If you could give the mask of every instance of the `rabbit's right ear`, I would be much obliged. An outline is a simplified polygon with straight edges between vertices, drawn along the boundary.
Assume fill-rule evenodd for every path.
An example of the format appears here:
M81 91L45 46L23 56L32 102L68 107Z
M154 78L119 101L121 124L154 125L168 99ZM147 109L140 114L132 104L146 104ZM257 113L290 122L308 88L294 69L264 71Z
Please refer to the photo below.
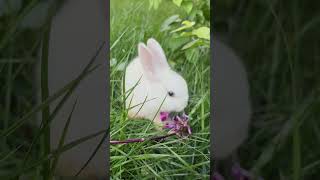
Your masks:
M154 38L149 38L147 42L147 46L150 50L152 53L154 57L155 64L158 68L159 69L165 69L169 68L169 63L168 65L167 59L165 55L164 51L161 46Z
M152 54L145 44L141 43L139 43L138 46L138 56L139 58L144 71L148 79L153 80L157 80L156 77L156 70L152 62L153 57Z

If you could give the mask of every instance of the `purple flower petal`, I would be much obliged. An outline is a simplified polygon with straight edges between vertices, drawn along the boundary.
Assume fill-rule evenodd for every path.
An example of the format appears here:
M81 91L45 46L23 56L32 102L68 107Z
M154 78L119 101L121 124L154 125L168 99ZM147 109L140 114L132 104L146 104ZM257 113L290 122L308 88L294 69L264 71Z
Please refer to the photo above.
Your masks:
M189 136L192 132L188 122L188 118L189 118L185 113L178 115L172 116L170 113L166 112L160 112L160 117L161 121L165 121L166 122L163 128L169 129L171 130L167 133L174 133L180 137L184 137L185 138Z
M160 112L160 117L161 121L164 121L168 119L169 115L169 113L167 112Z
M176 126L173 124L166 124L164 127L170 129L172 129Z
M182 117L184 120L188 120L189 118L190 117L183 112Z
M181 123L183 122L181 118L178 116L176 116L177 120Z

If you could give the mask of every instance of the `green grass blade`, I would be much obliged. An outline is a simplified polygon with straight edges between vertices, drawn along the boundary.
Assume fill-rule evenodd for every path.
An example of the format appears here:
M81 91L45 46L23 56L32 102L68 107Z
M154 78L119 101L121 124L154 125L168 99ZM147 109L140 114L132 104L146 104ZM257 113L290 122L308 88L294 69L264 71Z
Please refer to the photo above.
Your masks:
M108 128L97 132L87 136L80 138L69 143L58 149L51 151L51 153L45 156L40 158L40 159L33 163L29 163L26 168L25 166L24 166L18 169L13 173L2 175L0 177L2 179L10 179L13 177L18 177L18 176L31 170L42 165L45 162L50 160L71 149L82 143L87 141L100 135L104 133L104 134L108 134L109 130L109 126Z
M72 107L72 109L68 117L66 122L61 136L59 141L58 148L59 149L61 149L64 144L66 135L67 135L67 133L71 120L73 113L77 103L77 99L76 99ZM58 156L54 158L51 166L50 174L49 179L52 179L54 175L55 170L59 159L59 156Z
M82 172L85 167L87 167L87 166L94 157L98 151L99 149L103 144L104 143L106 143L106 140L109 133L107 133L109 132L105 133L103 137L102 136L101 140L93 152L90 156L88 160L86 162L80 169L76 174L74 177L78 177L78 175Z
M100 52L105 43L103 42L99 48L96 53L81 73L76 79L72 81L74 83L70 83L69 82L70 86L67 92L63 97L62 99L54 109L52 113L50 115L48 121L48 123L44 123L42 119L40 127L40 129L33 140L25 157L26 160L28 158L32 148L34 144L38 139L42 133L43 133L45 128L47 128L54 119L54 118L62 107L63 107L64 104L72 94L75 89L85 77L91 73L99 67L99 65L95 66L91 69L89 69L93 64L93 63Z
M49 22L48 28L43 33L42 51L41 56L41 102L43 102L49 97L48 76L48 69L49 49L50 36L51 28L51 19ZM44 156L50 153L50 127L46 127L45 129L44 127L44 133L41 139L41 152L43 156ZM42 115L42 122L47 123L48 123L50 114L50 108L49 103L48 105L43 107L42 110L41 117ZM50 161L45 161L42 168L42 175L44 179L48 179L49 178L50 170Z

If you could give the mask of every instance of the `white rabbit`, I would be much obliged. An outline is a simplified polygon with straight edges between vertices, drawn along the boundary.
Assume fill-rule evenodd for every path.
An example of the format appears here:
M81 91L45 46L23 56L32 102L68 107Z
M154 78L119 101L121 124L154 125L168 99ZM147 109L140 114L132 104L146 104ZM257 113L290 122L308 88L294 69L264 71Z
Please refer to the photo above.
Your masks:
M211 104L213 107L212 135L213 151L213 155L217 160L226 158L234 153L247 137L251 113L251 105L249 99L249 91L245 68L241 63L241 59L237 56L233 50L219 40L215 39L213 41L213 91L213 103Z
M189 97L187 84L183 77L170 68L163 50L159 44L155 39L151 38L147 41L147 45L139 42L138 49L138 56L126 67L125 82L125 90L129 95L126 101L126 107L129 109L128 112L129 117L134 118L136 117L145 118L153 121L158 129L162 124L160 119L159 112L179 112L184 110L188 103L188 99Z
M213 44L213 92L213 113L212 130L213 156L217 159L223 159L233 154L236 150L243 142L247 136L250 121L251 111L251 107L249 99L249 89L245 69L241 63L241 59L237 56L233 50L219 40L214 39ZM146 47L142 42L138 46L138 57L133 60L126 69L125 82L125 91L130 94L126 100L126 104L129 111L128 113L130 117L142 117L151 120L155 117L154 123L161 125L159 115L155 116L163 100L170 90L174 92L177 96L181 96L181 99L167 97L159 111L181 111L186 107L188 99L188 94L187 85L184 79L179 75L170 69L165 56L161 47L153 38L148 40ZM149 102L145 103L147 95ZM139 105L144 103L143 106Z

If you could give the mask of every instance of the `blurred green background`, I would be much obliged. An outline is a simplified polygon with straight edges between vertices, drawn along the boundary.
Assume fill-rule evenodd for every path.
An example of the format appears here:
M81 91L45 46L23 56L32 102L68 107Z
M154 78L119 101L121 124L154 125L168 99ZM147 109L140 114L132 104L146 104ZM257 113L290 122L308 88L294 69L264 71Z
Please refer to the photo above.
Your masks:
M240 154L241 162L247 169L251 169L257 172L266 179L318 179L320 175L320 156L319 152L320 134L319 110L320 60L319 52L320 46L319 42L320 14L315 7L319 7L319 1L284 0L273 0L239 1L230 0L226 1L217 1L213 8L214 32L216 36L224 35L225 39L237 52L242 58L247 69L251 91L252 106L254 111L249 139L242 145Z

